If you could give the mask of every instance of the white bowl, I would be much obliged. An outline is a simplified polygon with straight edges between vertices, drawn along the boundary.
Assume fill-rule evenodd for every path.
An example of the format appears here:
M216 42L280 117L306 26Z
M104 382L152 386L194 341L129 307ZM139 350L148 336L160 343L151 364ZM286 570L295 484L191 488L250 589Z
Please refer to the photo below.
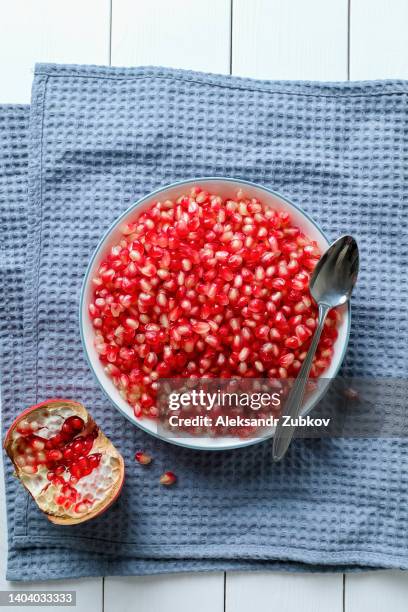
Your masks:
M322 252L326 250L329 245L327 238L317 224L302 210L278 193L248 181L228 178L194 178L169 185L155 191L134 203L112 224L99 243L89 263L82 286L80 301L80 329L82 342L88 362L100 386L117 409L135 425L147 432L169 442L182 446L205 450L223 450L247 446L265 440L265 435L261 438L243 439L228 437L198 437L169 438L159 434L156 422L146 418L137 420L130 405L123 399L111 380L105 373L94 346L94 330L88 314L88 304L92 301L93 291L92 280L111 246L119 242L121 238L120 228L151 205L154 200L175 199L186 192L194 185L199 185L207 191L219 194L223 197L234 197L238 189L243 189L245 196L259 198L263 203L271 206L277 210L289 211L293 223L301 228L307 236L316 241ZM350 326L350 309L345 305L338 329L338 337L334 346L334 354L330 365L323 379L328 380L335 377L343 360L348 342ZM319 385L317 390L308 398L303 407L302 414L309 412L322 397L329 385ZM268 437L274 436L272 430Z

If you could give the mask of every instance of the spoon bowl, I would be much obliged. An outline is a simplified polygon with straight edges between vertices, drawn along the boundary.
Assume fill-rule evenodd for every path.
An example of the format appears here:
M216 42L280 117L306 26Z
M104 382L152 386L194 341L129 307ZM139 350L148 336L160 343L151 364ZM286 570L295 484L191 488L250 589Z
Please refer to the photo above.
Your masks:
M310 282L310 290L311 294L317 303L323 303L332 308L345 304L349 299L358 276L359 262L359 255L357 242L352 236L346 235L335 241L323 255L317 264Z

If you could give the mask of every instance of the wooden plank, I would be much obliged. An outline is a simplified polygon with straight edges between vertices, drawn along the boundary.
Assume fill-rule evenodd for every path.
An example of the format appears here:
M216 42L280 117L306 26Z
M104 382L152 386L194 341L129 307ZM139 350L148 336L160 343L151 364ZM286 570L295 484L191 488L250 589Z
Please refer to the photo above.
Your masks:
M233 74L258 78L278 79L335 80L347 79L348 0L250 0L234 0L233 5L232 70Z
M350 23L350 75L353 80L366 79L408 78L408 46L407 42L408 4L407 0L351 0Z
M37 62L92 63L100 64L109 63L110 0L34 0L0 0L0 89L0 103L28 103L30 98L33 64Z
M194 574L182 574L142 577L133 577L125 578L119 577L105 578L104 612L160 612L209 612L224 612L224 573L196 573Z
M406 25L408 21L408 3L404 0L351 0L350 11L350 78L354 80L393 78L408 78L408 51L406 43ZM408 597L408 578L406 572L392 571L347 574L345 582L345 612L382 612L392 604L392 612L406 612Z
M76 591L76 612L101 612L103 601L103 578L49 581L22 583L6 581L7 536L6 515L3 470L3 460L1 457L0 462L0 590L10 590L14 591L23 590L37 590ZM27 606L13 606L12 609L17 612L23 612L27 610ZM61 607L55 606L46 607L45 609L50 612L57 612L61 610Z
M300 612L342 612L343 580L342 574L302 574L254 572L255 573L227 573L226 588L226 612L247 612L254 609L258 612Z
M230 0L159 0L113 0L112 15L112 64L117 65L158 65L224 73L229 72L230 58Z
M408 576L406 572L396 571L376 571L374 572L350 574L346 575L345 592L345 612L383 612L389 609L393 612L406 612L408 608Z

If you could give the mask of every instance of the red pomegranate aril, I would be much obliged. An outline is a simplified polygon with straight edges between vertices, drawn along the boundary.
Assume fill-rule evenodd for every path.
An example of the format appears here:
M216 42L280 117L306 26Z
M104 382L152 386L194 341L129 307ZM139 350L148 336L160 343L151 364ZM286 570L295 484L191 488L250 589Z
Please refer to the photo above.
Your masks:
M319 260L310 258L311 259L305 259L303 260L303 264L309 271L313 271L315 268Z
M77 440L77 441L73 443L72 448L74 454L76 455L80 455L83 451L83 447L84 445L82 440Z
M288 264L287 267L288 271L292 274L294 274L299 271L300 267L300 265L296 259L292 258ZM290 256L293 257L295 253L291 253Z
M250 354L250 350L248 347L244 347L240 352L238 356L239 361L243 362L247 360Z
M315 367L321 370L325 370L328 366L330 362L329 359L319 358L314 362Z
M254 299L249 302L248 307L251 312L258 313L264 312L265 308L265 302L259 299Z
M33 436L29 442L31 447L36 451L42 451L45 447L45 443L41 438L34 436Z
M287 369L288 368L292 365L295 359L295 357L293 353L284 353L279 359L279 365Z
M274 324L278 329L286 329L288 325L287 320L284 314L280 311L279 313L278 311L275 317Z
M305 322L306 325L309 329L314 330L316 326L316 320L315 318L309 317Z
M259 325L255 330L255 335L258 339L262 340L266 340L269 336L270 332L270 328L266 325Z
M299 349L302 344L301 340L296 336L291 336L285 339L285 346L288 348L295 349Z
M276 355L276 347L277 346L272 343L265 343L260 347L259 351L259 355L263 363L264 362L269 362L273 360Z
M334 352L332 348L326 348L320 351L320 355L323 359L327 359L331 360L333 353Z
M281 291L286 288L287 282L285 279L277 277L277 278L274 279L271 284L272 288L278 291Z
M171 486L175 483L177 479L175 474L171 471L166 471L160 478L160 484L167 486Z
M306 312L307 308L303 301L299 301L301 302L296 303L293 309L296 314L300 314Z
M311 337L312 333L310 329L304 325L300 324L296 325L295 330L296 335L298 338L302 343L306 341L307 339Z
M344 395L346 399L353 401L357 401L360 397L358 390L357 390L350 387L344 389L343 394Z
M295 315L291 316L288 320L288 324L293 328L296 328L296 326L302 323L302 315L298 314L300 315Z
M219 342L216 336L212 335L207 335L204 339L207 344L208 344L214 348L218 348L219 344Z
M143 451L139 451L135 453L135 460L139 462L139 463L143 465L147 465L151 463L152 459L152 457L147 453Z
M109 362L113 363L116 361L119 350L119 349L117 346L109 345L107 349L106 355Z
M207 334L210 330L210 326L208 322L202 321L199 321L192 323L192 328L195 333L202 335Z
M82 418L75 416L71 416L66 419L62 428L62 431L71 433L75 432L79 432L83 430L84 426L84 422Z
M254 198L246 198L244 194L226 200L215 194L209 194L198 187L172 201L156 202L127 225L127 229L101 265L93 287L94 295L88 311L95 330L95 347L104 366L122 395L132 406L136 416L157 416L156 395L157 380L162 377L286 377L299 369L302 360L299 353L303 344L307 345L316 326L317 307L310 297L308 287L311 271L319 256L318 246L293 225L287 211L276 211ZM321 372L331 362L338 318L336 314L327 320L315 360L315 373Z
M49 451L48 451L46 456L48 461L55 462L60 461L63 457L63 453L60 451L62 450L54 449Z
M279 330L275 328L271 328L270 331L269 335L270 339L276 342L281 342L282 338L282 334Z

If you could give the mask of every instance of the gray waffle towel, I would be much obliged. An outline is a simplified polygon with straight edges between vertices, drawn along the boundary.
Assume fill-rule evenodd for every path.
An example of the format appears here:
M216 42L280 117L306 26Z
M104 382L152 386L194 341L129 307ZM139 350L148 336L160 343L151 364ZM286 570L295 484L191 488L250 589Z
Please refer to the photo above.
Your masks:
M119 501L104 515L88 524L71 527L52 526L12 477L8 460L6 479L9 538L9 579L30 580L106 574L136 574L189 570L244 569L338 570L373 567L408 567L408 447L406 441L341 439L297 440L283 463L272 465L270 443L224 453L208 453L178 448L149 437L123 419L100 392L86 364L80 344L77 313L80 287L87 262L104 230L134 200L165 183L201 175L230 176L252 180L280 191L311 214L332 239L351 230L360 241L363 263L353 307L353 330L344 372L353 376L407 377L408 316L408 218L407 199L408 127L407 83L399 81L355 83L268 82L158 68L123 69L95 67L37 65L31 107L0 106L0 212L1 216L0 303L3 428L25 407L50 397L69 397L84 402L123 454L127 465L127 481ZM133 457L138 448L147 448L156 459L148 470L137 469ZM164 468L175 470L179 484L167 490L156 483Z

